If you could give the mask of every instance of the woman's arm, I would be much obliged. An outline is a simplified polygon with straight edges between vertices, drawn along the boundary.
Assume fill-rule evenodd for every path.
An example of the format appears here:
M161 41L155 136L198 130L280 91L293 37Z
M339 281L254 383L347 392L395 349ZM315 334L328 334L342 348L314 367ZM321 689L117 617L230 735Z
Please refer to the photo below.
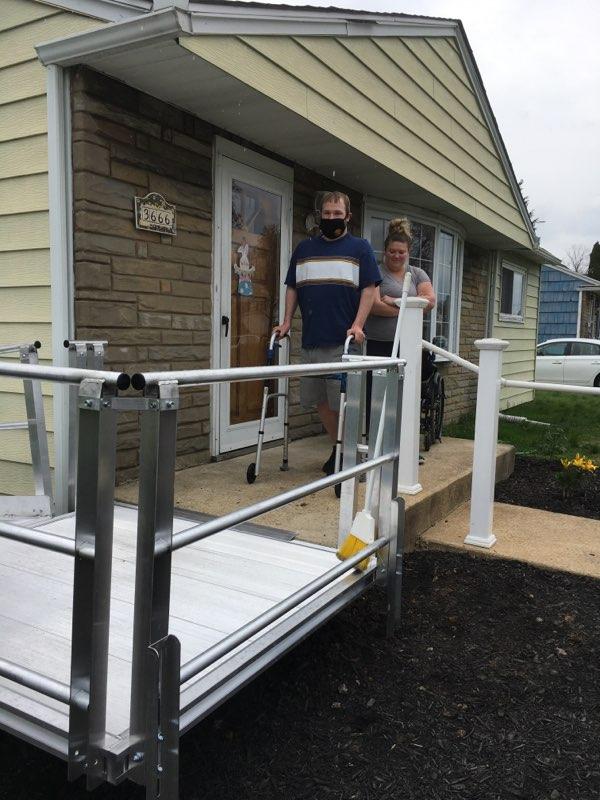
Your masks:
M433 289L431 281L424 281L419 283L417 287L417 295L424 298L428 300L429 304L428 308L424 309L424 313L430 312L429 311L436 306L436 296Z
M395 317L398 313L398 307L385 302L383 298L381 298L378 292L372 307L371 312L372 315L386 317Z

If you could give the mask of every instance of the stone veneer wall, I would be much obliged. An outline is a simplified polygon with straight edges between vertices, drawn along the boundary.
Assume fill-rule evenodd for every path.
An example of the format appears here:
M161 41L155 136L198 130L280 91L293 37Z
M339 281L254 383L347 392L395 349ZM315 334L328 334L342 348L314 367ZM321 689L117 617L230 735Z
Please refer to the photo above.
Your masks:
M108 339L106 365L108 369L125 371L185 369L209 367L212 305L212 146L214 135L221 132L202 120L91 70L77 69L72 76L72 123L73 145L75 313L77 339ZM210 411L208 390L183 391L178 430L177 468L191 466L209 460ZM177 205L177 237L136 230L134 222L134 199L151 191L159 192ZM293 246L306 236L304 221L306 213L312 210L316 191L333 188L329 180L295 165ZM117 469L120 480L135 476L138 462L138 415L120 416ZM322 431L316 415L304 411L299 405L296 386L291 391L290 430L294 439ZM360 230L361 196L352 193L355 230ZM293 340L293 360L297 359L301 325L297 317ZM273 155L245 143L268 156Z
M460 356L477 364L479 360L479 352L473 342L486 336L486 330L490 267L490 253L465 242L463 269L459 352ZM476 374L455 365L445 364L440 368L445 380L446 403L444 420L450 421L474 410L476 401L477 385L477 378Z

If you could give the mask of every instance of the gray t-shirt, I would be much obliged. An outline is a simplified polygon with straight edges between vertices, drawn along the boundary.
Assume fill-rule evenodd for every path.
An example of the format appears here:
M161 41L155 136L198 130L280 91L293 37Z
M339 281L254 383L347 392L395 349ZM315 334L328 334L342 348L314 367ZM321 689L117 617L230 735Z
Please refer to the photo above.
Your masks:
M371 314L368 318L365 328L365 332L368 338L379 341L393 341L396 327L397 316L387 317ZM402 297L402 281L397 278L381 264L380 268L382 281L379 286L380 296ZM417 288L422 282L430 282L430 278L423 269L409 265L408 269L412 278L408 294L410 298L418 295Z

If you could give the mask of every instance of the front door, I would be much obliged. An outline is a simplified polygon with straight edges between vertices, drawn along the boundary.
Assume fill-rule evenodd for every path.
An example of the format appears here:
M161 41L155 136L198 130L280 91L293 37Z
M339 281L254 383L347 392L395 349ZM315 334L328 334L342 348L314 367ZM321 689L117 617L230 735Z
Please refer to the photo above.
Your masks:
M284 300L284 281L290 255L291 235L292 183L232 158L221 155L219 159L218 177L220 190L218 194L219 236L220 257L215 267L220 269L220 283L215 310L220 330L218 364L221 368L265 365L270 332L282 317ZM218 423L217 454L242 448L256 443L263 395L262 381L220 384L216 394ZM283 404L281 400L269 402L265 431L266 442L283 436ZM282 381L279 388L273 383L271 391L282 390Z

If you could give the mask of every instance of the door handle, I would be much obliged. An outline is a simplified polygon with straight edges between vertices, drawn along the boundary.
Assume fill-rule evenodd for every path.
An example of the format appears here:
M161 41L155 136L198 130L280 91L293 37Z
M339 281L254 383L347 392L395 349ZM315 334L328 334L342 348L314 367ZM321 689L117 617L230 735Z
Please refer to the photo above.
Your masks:
M222 315L221 322L222 325L225 325L225 337L228 337L229 331L229 327L230 319L227 315Z
M560 365L564 362L562 360L560 361L556 361L550 362L555 365Z

